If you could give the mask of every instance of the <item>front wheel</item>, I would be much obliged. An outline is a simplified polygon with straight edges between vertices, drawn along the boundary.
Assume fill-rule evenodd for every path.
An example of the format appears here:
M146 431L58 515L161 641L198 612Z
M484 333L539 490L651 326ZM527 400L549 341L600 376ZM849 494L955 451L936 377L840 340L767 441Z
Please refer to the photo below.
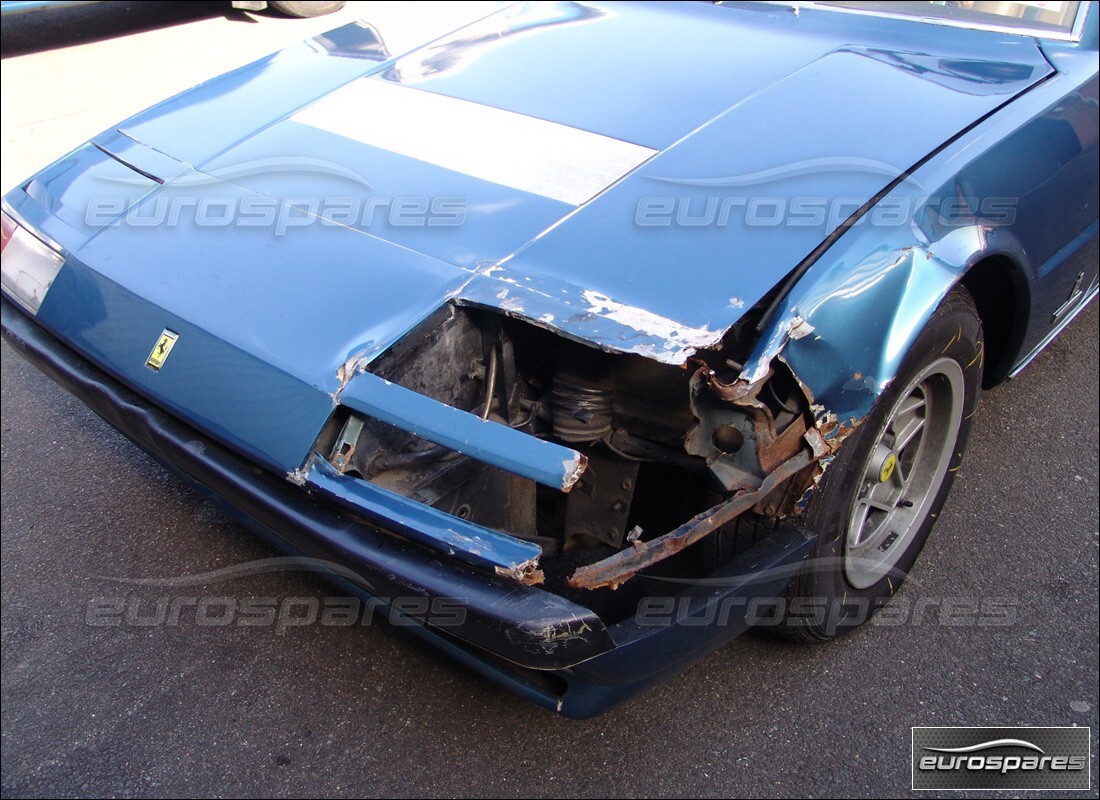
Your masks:
M791 584L778 633L803 642L824 642L867 621L901 586L925 543L944 502L962 457L980 389L983 345L981 324L969 293L960 287L948 294L920 334L891 385L882 394L869 415L841 447L836 459L826 470L807 510L807 525L820 536L812 556Z

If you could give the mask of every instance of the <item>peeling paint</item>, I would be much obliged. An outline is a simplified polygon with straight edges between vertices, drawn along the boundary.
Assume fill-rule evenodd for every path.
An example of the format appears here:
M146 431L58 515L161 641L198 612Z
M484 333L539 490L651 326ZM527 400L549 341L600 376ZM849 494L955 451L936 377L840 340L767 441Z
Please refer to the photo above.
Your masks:
M822 404L811 404L811 412L814 417L814 425L819 429L826 427L831 427L835 425L837 421L836 414L828 410Z
M876 382L873 376L865 375L856 370L851 377L842 384L841 388L846 391L862 391L873 395L877 393L877 389Z
M582 454L576 453L575 457L563 461L563 469L564 479L561 487L563 492L568 493L580 478L587 467L587 458Z
M800 339L812 333L816 329L810 323L800 316L796 314L789 322L787 326L787 334L789 338L795 340Z
M617 302L600 293L586 289L582 294L589 305L587 312L598 315L637 331L647 337L662 341L662 350L658 350L656 344L640 346L644 352L633 350L665 363L681 364L694 350L713 346L719 343L724 332L702 327L690 327L644 309L630 306Z
M543 583L545 578L544 574L538 567L538 559L536 558L513 567L507 567L495 566L495 573L500 576L514 580L524 585L539 585Z
M339 397L350 381L357 374L365 370L369 365L371 358L367 351L361 351L354 355L338 368L336 376L339 383L338 388L331 394L334 405L338 403Z
M504 311L519 314L523 313L524 309L522 302L517 298L510 295L509 289L505 288L496 294L496 299L500 301L498 307ZM507 282L515 283L513 280Z

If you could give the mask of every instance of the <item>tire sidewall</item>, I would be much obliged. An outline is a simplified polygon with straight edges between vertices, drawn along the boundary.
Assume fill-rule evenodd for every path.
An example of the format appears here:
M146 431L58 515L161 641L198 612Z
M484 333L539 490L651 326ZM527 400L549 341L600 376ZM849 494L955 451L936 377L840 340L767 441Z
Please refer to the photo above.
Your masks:
M981 324L969 294L960 287L948 294L912 346L895 377L854 433L844 442L832 464L826 470L807 510L807 523L819 536L809 563L796 577L789 594L786 626L802 628L802 636L825 641L865 623L898 591L921 551L937 519L962 460L980 390L983 346ZM844 551L855 494L863 484L865 463L901 395L926 365L947 355L961 366L964 378L962 415L945 477L937 490L927 514L890 571L876 583L861 589L851 585L844 574Z

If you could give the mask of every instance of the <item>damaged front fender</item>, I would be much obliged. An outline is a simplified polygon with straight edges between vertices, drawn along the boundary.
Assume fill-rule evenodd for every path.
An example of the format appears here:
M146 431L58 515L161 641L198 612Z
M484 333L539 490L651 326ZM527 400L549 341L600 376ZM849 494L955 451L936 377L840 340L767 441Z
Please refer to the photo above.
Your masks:
M769 370L774 360L781 357L814 402L815 425L831 438L835 431L856 425L868 414L879 396L891 383L909 349L941 301L975 262L994 252L1006 235L979 225L956 228L936 242L913 243L908 240L884 247L880 231L863 229L850 246L814 266L777 308L747 363L740 379L724 390L729 396L745 392ZM866 256L856 259L852 254L863 250Z
M782 518L803 502L844 440L856 429L897 374L905 356L938 305L971 266L1000 248L1015 249L1008 232L980 225L956 226L940 237L912 243L912 228L884 246L882 232L869 228L853 231L845 246L813 266L778 305L744 365L727 362L737 376L726 381L713 369L701 365L693 378L692 411L698 422L684 443L688 453L705 458L711 476L728 493L727 499L672 531L576 571L569 582L579 588L616 587L645 568L680 551L751 510L771 518ZM774 394L784 379L796 388ZM774 395L765 403L765 386Z

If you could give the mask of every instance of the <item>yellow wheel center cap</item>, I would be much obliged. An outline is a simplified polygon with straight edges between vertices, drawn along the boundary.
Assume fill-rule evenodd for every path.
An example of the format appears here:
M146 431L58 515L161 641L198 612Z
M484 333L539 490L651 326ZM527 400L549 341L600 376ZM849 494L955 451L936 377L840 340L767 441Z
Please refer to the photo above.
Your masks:
M895 470L897 462L897 455L891 452L883 462L880 471L879 478L879 482L883 483L889 480L893 474Z

